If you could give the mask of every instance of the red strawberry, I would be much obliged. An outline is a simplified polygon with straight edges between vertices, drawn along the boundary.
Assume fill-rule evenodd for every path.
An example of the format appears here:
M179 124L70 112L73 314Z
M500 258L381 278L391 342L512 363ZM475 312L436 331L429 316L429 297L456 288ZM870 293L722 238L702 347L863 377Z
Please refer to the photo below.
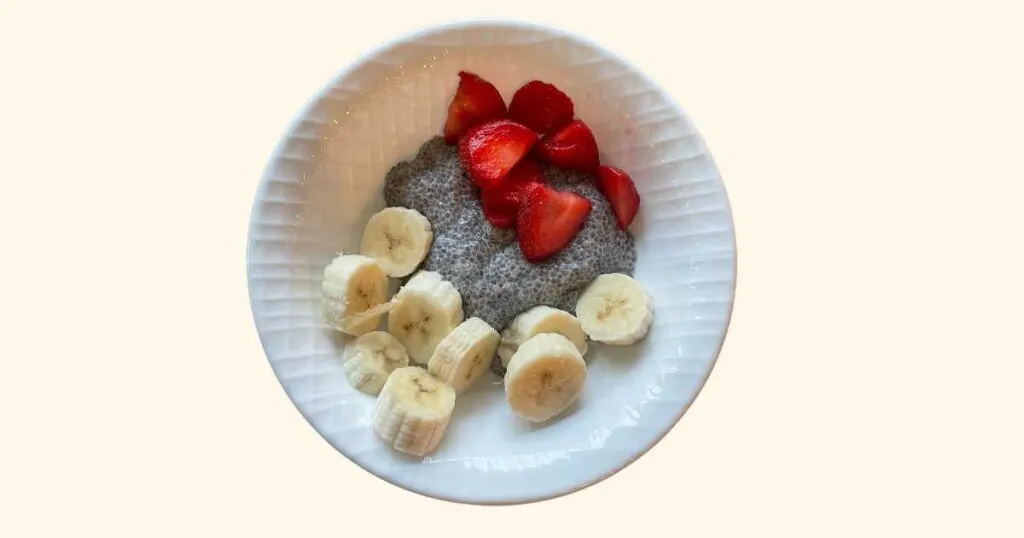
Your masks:
M459 71L460 82L455 94L449 106L447 119L444 129L444 139L449 144L454 144L470 128L477 124L494 119L504 117L507 111L506 106L498 90L490 83L471 72Z
M538 153L543 160L558 167L592 172L599 166L599 156L597 142L592 132L586 124L580 120L574 120L562 129L553 134L545 136L538 145Z
M517 218L521 193L523 188L529 182L545 182L539 166L534 160L526 158L515 166L504 179L494 186L481 192L480 201L485 218L494 226L500 228L514 228Z
M573 240L582 227L592 208L591 202L585 198L574 193L555 190L544 183L528 183L523 187L517 224L517 237L521 251L526 259L531 262L543 261L558 252Z
M616 217L619 227L624 230L629 226L638 212L640 201L640 197L634 182L626 172L618 168L607 166L600 166L596 185L599 190L609 202Z
M536 133L519 123L505 119L497 119L470 128L459 141L459 152L462 164L477 186L486 189L498 184L509 172L529 151L538 138Z
M508 112L510 118L520 122L541 134L548 134L568 124L574 118L574 105L571 99L554 85L537 80L533 80L524 85L516 91L509 105Z

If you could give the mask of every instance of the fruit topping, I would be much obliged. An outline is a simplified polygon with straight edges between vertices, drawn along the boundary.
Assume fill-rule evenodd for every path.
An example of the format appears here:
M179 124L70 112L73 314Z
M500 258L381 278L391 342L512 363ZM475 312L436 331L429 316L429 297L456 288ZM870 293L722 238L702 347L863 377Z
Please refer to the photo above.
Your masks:
M462 163L476 185L483 189L488 189L498 184L529 151L538 138L534 132L522 124L506 119L497 119L473 127L459 140L459 152Z
M644 287L628 275L620 273L611 273L601 275L593 281L579 298L575 310L583 330L592 340L610 345L622 346L636 343L646 336L653 322L654 314L654 302Z
M592 205L588 199L571 192L559 191L543 183L529 183L523 187L517 224L517 237L521 251L526 259L531 262L542 261L557 253L575 238L590 213Z
M459 74L460 80L457 90L449 106L447 119L444 129L444 139L449 144L455 144L464 133L474 126L487 121L504 117L507 111L506 106L498 90L490 83L472 73L461 71Z
M538 164L530 158L526 158L514 167L505 178L496 185L480 192L480 201L485 218L494 226L500 228L514 228L517 219L522 188L528 183L545 181Z
M574 118L574 105L571 99L554 85L537 80L533 80L524 85L516 91L509 105L508 114L510 118L520 122L541 134L551 133L568 124Z
M599 154L596 140L590 128L582 121L577 119L553 134L545 136L538 144L538 153L543 160L558 167L592 172L596 170L599 165Z
M597 188L609 202L616 217L619 227L624 230L631 224L639 209L640 197L635 185L628 173L621 169L609 166L600 166L596 183Z

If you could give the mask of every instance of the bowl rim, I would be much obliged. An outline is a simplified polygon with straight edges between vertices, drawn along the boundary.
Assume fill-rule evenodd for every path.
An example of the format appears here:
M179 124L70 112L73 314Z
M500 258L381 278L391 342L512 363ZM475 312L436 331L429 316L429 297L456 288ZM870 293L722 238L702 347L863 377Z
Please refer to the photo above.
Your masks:
M351 462L378 479L418 496L456 504L495 506L532 504L564 496L596 485L621 472L650 451L675 428L699 397L714 371L728 336L734 311L738 278L739 259L735 219L725 181L703 134L671 93L666 91L656 78L640 68L629 59L587 36L561 27L524 18L494 17L455 18L439 23L420 25L399 33L366 49L333 72L293 115L266 158L249 212L246 238L245 267L248 301L251 319L265 359L275 377L277 384L293 407L321 439ZM691 125L712 165L718 173L724 201L724 211L728 217L732 259L732 280L722 329L707 369L690 398L680 409L671 422L638 451L613 469L560 490L521 499L483 500L459 496L426 493L391 480L358 463L317 428L312 421L290 396L274 370L263 334L256 322L253 292L252 260L254 219L269 183L268 178L275 162L279 160L288 141L297 131L299 126L330 89L373 58L412 40L459 29L477 29L488 27L539 31L572 40L592 48L625 65L659 92L677 115L690 121Z

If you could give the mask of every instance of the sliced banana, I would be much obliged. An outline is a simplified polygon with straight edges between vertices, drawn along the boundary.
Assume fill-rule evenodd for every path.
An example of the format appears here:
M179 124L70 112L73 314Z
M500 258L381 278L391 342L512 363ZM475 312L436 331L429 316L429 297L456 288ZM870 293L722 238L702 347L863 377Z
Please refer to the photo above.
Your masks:
M653 322L654 316L654 301L641 284L629 276L621 273L611 273L602 275L595 279L581 296L576 305L576 315L580 321L584 332L593 340L612 345L630 345L644 338Z
M396 294L396 304L388 316L388 331L396 337L405 347L411 359L425 365L433 354L439 342L463 321L462 299L460 294L451 283L443 279L439 273L428 271L419 271Z
M514 413L524 419L534 422L543 422L560 414L579 398L587 379L587 367L577 348L568 338L556 333L541 333L529 339L521 345L510 360L504 380L506 398Z
M462 394L476 383L488 368L495 353L500 337L496 330L479 318L474 317L465 320L440 341L428 363L428 371L437 378L449 384L458 394Z
M390 375L395 369L408 366L409 358L402 344L390 334L382 331L375 331L364 334L347 345L342 357L343 368L351 385L362 392L374 395L378 394Z
M398 278L407 276L415 270L429 253L433 239L433 231L430 222L417 210L401 207L389 207L371 216L363 232L361 244L361 254L376 259L389 276Z
M409 366L392 371L379 394L372 415L372 428L381 438L397 451L422 457L435 449L445 433L455 406L456 394L454 389L419 367Z
M500 358L502 367L507 368L510 360L516 351L520 344L538 334L545 333L558 333L569 339L577 348L581 355L585 355L588 349L587 339L580 322L576 317L565 311L548 306L540 305L529 309L519 314L502 333L501 343L497 352Z
M361 313L384 302L387 294L387 276L379 264L372 258L360 255L348 254L339 254L325 269L321 286L324 299L323 308L323 318L325 323L339 331L355 336L359 336L374 330L380 321L380 315L358 317L357 321L353 323L353 315Z

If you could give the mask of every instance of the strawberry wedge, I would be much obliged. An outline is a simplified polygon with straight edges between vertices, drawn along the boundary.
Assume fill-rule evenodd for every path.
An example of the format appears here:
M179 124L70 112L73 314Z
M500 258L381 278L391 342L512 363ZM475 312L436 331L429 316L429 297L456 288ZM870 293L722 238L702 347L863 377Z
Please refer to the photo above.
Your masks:
M472 73L461 71L459 74L460 80L457 90L449 106L447 118L444 130L444 139L449 144L455 144L463 134L475 125L494 119L504 117L507 111L506 106L499 92L492 84Z
M640 203L640 197L634 182L628 174L621 169L609 166L600 166L596 183L596 187L609 202L615 215L619 228L625 230L632 222L638 211Z
M561 168L593 172L599 167L599 153L596 140L590 128L582 121L577 119L553 134L545 136L538 145L538 153L544 161Z
M520 122L541 134L547 134L555 131L571 122L574 116L574 105L571 99L554 85L537 80L533 80L525 84L515 92L508 108L508 114L510 118Z
M526 184L545 181L539 166L533 159L526 158L514 167L505 178L493 187L483 190L480 195L480 200L482 211L485 217L492 226L500 228L515 228L522 191Z
M459 139L459 151L461 162L475 184L482 189L488 189L498 184L529 151L538 138L536 133L522 124L506 119L497 119L472 127Z
M585 198L574 193L559 191L543 183L529 183L523 187L520 202L520 207L516 228L520 249L527 261L536 263L549 258L559 252L575 238L592 210L592 203Z

